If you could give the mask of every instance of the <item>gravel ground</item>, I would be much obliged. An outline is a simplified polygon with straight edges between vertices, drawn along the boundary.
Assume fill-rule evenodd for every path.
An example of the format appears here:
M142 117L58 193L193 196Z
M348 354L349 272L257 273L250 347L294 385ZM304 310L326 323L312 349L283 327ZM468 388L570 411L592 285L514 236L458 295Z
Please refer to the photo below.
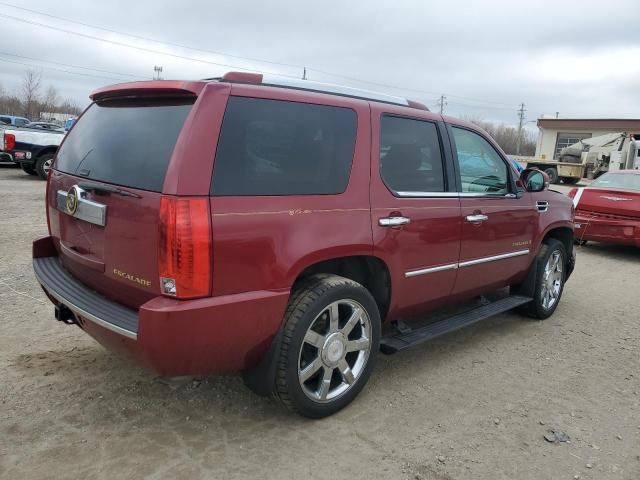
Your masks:
M164 382L104 349L77 328L55 322L52 307L36 283L31 271L30 243L47 232L43 204L44 183L14 168L0 168L0 312L0 479L67 478L91 479L134 478L297 478L500 479L640 479L640 381L638 284L640 250L591 244L579 249L577 267L555 316L544 322L527 320L515 314L505 314L410 351L381 359L366 389L351 406L327 420L311 421L289 414L272 401L253 396L235 376ZM568 434L570 441L554 444L543 439L550 429Z

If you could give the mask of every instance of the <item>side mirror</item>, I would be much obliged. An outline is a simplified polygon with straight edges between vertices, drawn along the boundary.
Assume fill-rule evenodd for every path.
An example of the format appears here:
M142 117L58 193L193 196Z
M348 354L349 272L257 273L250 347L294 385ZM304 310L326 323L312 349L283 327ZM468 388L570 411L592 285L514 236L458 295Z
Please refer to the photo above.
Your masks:
M526 169L521 173L520 178L522 184L527 191L532 192L539 192L549 187L550 182L549 178L547 174L535 168Z

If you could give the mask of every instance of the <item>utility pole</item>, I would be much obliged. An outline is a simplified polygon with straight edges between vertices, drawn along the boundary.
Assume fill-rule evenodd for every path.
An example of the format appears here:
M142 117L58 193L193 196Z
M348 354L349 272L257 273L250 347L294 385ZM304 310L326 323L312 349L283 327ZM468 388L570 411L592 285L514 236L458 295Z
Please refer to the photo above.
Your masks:
M307 71L306 67L303 67L303 73L302 80L307 80Z
M520 155L521 142L522 132L524 121L526 109L525 108L525 104L521 103L518 111L519 123L517 133L516 155Z
M447 104L446 99L447 98L445 95L441 95L439 100L438 102L440 115L444 113L444 108Z
M154 68L154 80L161 80L161 76L160 75L163 70L163 68L164 67L155 65Z

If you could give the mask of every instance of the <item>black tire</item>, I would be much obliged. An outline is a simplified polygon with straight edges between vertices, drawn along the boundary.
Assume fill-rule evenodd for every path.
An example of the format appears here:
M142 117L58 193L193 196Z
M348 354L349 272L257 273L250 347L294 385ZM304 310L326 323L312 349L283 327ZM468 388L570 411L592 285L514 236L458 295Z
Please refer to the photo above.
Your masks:
M28 166L22 163L20 163L20 166L23 171L28 174L31 175L35 176L38 175L34 168L30 166Z
M568 262L567 252L563 244L558 240L549 237L542 245L536 259L533 263L531 269L536 268L535 275L530 276L535 283L533 291L533 300L519 309L520 312L530 317L543 320L551 316L554 312L560 302L564 287ZM548 291L548 284L544 285L548 280L545 276L545 270L549 261L556 253L560 255L559 264L562 271L553 273L559 273L559 289L555 301L550 305L545 305L545 295Z
M559 178L557 170L555 167L549 167L545 169L544 170L544 171L548 176L551 184L555 184L559 182Z
M48 175L48 167L49 169L52 161L53 161L54 155L52 154L46 154L39 157L36 162L35 166L35 170L37 174L41 179L46 180Z
M286 311L280 350L276 359L275 396L289 409L309 418L320 418L328 416L347 406L360 392L365 385L374 366L376 354L379 350L380 330L380 315L375 301L369 291L358 283L340 276L323 274L314 276L293 294ZM370 340L368 354L365 350L342 354L345 362L352 361L348 368L353 383L347 382L347 376L340 374L340 367L327 367L324 356L329 348L315 348L304 339L319 322L325 322L328 331L322 337L325 347L330 346L331 330L329 320L331 316L328 310L331 305L338 305L337 309L349 316L349 310L342 307L339 302L353 303L362 308L366 317L361 314L358 321L354 323L353 330L347 330L347 324L342 327L348 333L343 338L349 341L343 345L345 353L351 337L350 331L362 335L358 340ZM325 400L321 400L322 392L315 401L310 396L310 389L305 382L318 386L318 393L323 391L322 385L328 385L324 392ZM306 380L300 378L308 367L312 366L318 363L317 373ZM316 358L305 365L303 358L308 352L310 348ZM337 396L333 399L328 399L332 387ZM323 379L330 370L328 382L323 383ZM339 393L343 385L347 385L344 393ZM367 330L370 338L364 339ZM368 318L368 330L364 329ZM354 361L353 353L358 360ZM353 373L357 374L354 381ZM341 329L337 333L344 333Z
M563 177L562 181L563 181L564 184L573 185L577 184L580 180L579 178L569 177Z

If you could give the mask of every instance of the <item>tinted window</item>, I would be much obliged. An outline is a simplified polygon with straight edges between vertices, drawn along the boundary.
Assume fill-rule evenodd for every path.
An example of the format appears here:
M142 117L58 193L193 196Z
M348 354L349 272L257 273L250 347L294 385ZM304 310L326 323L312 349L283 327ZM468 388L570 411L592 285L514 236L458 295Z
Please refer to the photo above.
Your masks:
M475 193L495 193L504 194L508 193L508 180L507 165L492 146L481 136L471 131L454 127L453 131L462 186L462 192Z
M161 191L168 164L178 136L192 105L192 100L166 100L150 102L151 101L113 101L94 104L88 109L68 135L57 155L55 168L64 172L114 184L153 191Z
M382 179L389 189L395 192L443 192L445 188L443 169L443 161L437 129L435 124L430 122L390 116L383 116L381 120L380 169Z
M18 126L23 126L29 123L30 122L26 119L22 118L16 118L15 121L15 125Z
M230 97L226 110L214 165L214 171L211 191L213 195L284 195L307 194L336 194L345 191L348 183L354 150L356 131L356 114L352 109L272 100L238 97Z

